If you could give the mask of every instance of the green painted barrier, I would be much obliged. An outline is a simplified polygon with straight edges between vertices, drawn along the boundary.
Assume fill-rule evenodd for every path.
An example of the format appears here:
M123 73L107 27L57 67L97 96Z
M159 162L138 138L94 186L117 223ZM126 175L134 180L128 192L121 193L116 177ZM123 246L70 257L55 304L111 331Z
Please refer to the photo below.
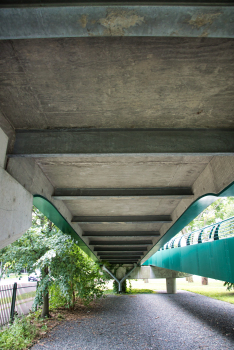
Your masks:
M178 248L164 250L156 253L143 264L143 266L148 266L150 265L169 269L192 274L202 276L234 283L234 237L232 237L215 241Z
M43 197L39 195L35 195L33 199L33 203L35 206L37 208L50 220L64 233L70 235L74 240L79 247L90 257L97 263L98 259L93 253L90 249L77 234L75 231L62 215L60 214L53 204Z
M147 253L146 257L142 259L142 263L145 262L162 247L179 232L186 226L212 203L219 198L224 197L234 196L234 181L222 191L218 194L207 194L199 198L190 205L185 211L170 228L161 238L151 250Z

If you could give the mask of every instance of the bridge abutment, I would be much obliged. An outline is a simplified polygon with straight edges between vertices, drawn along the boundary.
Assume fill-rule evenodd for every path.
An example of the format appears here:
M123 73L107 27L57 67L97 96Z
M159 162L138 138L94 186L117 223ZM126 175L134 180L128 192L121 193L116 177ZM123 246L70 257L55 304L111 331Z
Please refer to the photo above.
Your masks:
M32 221L32 214L33 196L20 184L4 169L5 165L6 152L7 148L8 138L0 127L0 190L1 194L0 217L0 248L2 248L13 242L21 236L26 230L30 228Z

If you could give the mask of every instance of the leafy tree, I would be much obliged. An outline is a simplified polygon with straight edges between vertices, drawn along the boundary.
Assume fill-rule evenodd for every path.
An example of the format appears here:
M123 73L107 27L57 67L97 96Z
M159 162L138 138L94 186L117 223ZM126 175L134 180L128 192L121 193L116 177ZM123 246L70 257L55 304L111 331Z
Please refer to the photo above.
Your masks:
M103 295L105 280L98 264L96 264L79 248L71 237L62 233L57 227L34 207L33 214L32 227L18 240L7 247L0 251L0 258L4 265L8 267L8 272L14 272L18 274L25 267L29 273L36 271L34 269L40 269L41 273L41 278L39 282L34 303L34 306L43 305L42 312L42 317L49 316L49 289L55 290L57 289L70 308L74 307L76 298L81 298L86 304L95 298Z
M200 229L205 226L207 226L217 222L220 221L227 219L233 216L234 216L234 197L226 197L218 199L209 206L193 220L186 226L185 231L187 232L191 232L195 230Z

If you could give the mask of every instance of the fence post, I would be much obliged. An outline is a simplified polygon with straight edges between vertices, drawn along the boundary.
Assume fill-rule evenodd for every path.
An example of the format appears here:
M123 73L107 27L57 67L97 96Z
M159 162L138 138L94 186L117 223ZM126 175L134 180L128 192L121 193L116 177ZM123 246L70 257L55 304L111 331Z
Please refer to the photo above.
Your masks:
M12 300L11 305L10 318L10 322L13 323L14 319L15 307L16 297L17 287L17 283L15 282L13 287Z

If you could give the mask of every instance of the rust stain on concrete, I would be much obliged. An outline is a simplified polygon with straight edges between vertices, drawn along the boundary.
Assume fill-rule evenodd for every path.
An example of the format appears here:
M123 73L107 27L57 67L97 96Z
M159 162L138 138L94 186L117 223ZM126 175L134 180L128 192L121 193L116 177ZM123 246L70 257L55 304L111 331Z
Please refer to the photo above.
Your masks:
M141 17L132 11L112 11L108 12L106 17L99 20L99 23L106 28L104 34L112 36L119 35L123 35L125 34L124 30L137 25L141 25L144 21L144 17Z
M211 25L216 18L222 14L220 11L219 13L205 14L193 15L189 21L186 22L188 23L195 28L199 29L203 26L207 25Z
M199 36L202 37L207 37L209 34L206 30Z
M179 32L178 31L175 31L171 32L170 36L179 36Z
M87 24L88 21L87 16L88 15L82 15L80 19L80 23L82 28L85 28Z

